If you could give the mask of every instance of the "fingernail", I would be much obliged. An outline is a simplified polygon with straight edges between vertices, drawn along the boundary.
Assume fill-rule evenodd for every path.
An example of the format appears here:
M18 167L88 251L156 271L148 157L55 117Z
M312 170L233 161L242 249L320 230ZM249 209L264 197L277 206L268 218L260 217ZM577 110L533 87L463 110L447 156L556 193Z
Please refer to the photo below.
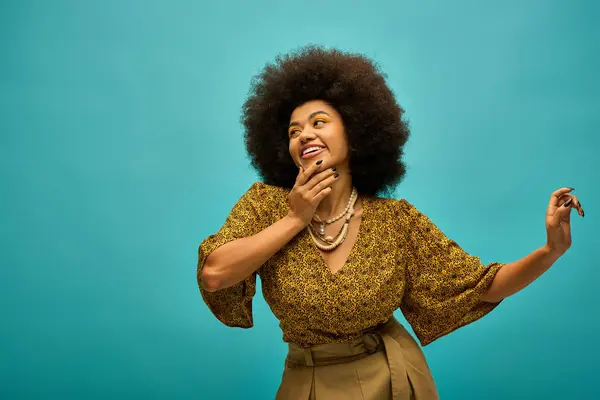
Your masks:
M574 188L570 187L567 188L571 190L571 191L576 190Z
M324 160L318 160L316 163L316 165L320 165L323 161Z
M338 170L336 169L338 168L334 167L333 166L332 171L336 172Z
M585 214L581 204L581 202L579 202L579 207L581 211L581 215L583 218Z
M335 178L338 178L339 176L338 172L337 174L336 172L334 175Z
M564 207L566 207L570 206L570 205L572 202L572 198L568 198L570 199L568 200L564 203Z

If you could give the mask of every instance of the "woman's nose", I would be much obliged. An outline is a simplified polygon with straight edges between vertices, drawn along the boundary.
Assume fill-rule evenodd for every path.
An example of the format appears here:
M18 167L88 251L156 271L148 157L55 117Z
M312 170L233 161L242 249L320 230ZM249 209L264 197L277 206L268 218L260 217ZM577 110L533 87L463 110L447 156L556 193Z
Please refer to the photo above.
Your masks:
M305 142L311 140L315 138L315 135L310 128L306 128L301 132L300 137L301 142Z

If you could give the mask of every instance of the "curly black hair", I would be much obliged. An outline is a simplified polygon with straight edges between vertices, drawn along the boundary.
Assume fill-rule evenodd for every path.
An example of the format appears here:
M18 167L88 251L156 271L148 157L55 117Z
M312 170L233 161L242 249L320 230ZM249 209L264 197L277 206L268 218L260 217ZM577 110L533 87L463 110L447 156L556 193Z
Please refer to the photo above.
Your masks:
M402 159L404 146L409 136L409 125L403 118L404 110L398 105L392 92L385 82L386 77L375 63L363 55L309 45L287 54L277 56L274 63L266 65L262 71L252 79L249 95L243 105L241 121L245 129L244 138L251 163L266 184L289 188L293 187L298 171L289 153L288 130L290 116L295 108L311 100L322 100L334 107L342 117L349 145L349 164L353 184L360 193L373 196L391 193L396 185L401 181L406 171L406 166Z

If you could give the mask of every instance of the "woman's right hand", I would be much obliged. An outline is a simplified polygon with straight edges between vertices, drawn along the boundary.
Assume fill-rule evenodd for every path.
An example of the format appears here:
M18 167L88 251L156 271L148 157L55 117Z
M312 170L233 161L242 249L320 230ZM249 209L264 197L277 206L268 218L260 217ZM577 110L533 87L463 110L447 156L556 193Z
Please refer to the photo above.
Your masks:
M294 186L287 197L289 206L288 216L299 219L306 225L310 223L319 204L332 190L331 185L339 176L334 168L328 168L323 171L318 172L321 167L321 163L315 162L305 170L301 168L298 175Z

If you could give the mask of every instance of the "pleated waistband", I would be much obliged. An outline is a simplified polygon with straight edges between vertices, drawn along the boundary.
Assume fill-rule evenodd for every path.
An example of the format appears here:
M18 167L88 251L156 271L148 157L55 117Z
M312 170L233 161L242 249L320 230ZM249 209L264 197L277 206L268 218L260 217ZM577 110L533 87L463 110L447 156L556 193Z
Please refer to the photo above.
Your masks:
M294 390L297 399L304 399L305 391L310 389L315 382L315 377L318 372L315 367L346 363L363 358L380 351L385 351L385 357L390 374L392 396L392 400L417 399L435 400L439 399L435 385L423 353L415 340L393 315L387 322L364 334L356 339L341 343L323 344L304 347L294 344L288 344L289 349L286 361L285 383L295 382L299 390ZM289 396L289 385L284 393Z
M346 342L314 345L309 347L303 347L299 345L291 343L288 344L288 354L286 360L292 364L302 366L317 366L332 365L356 360L385 349L385 344L383 336L397 337L404 328L393 316L389 321L379 326L371 331L365 333L360 337Z

